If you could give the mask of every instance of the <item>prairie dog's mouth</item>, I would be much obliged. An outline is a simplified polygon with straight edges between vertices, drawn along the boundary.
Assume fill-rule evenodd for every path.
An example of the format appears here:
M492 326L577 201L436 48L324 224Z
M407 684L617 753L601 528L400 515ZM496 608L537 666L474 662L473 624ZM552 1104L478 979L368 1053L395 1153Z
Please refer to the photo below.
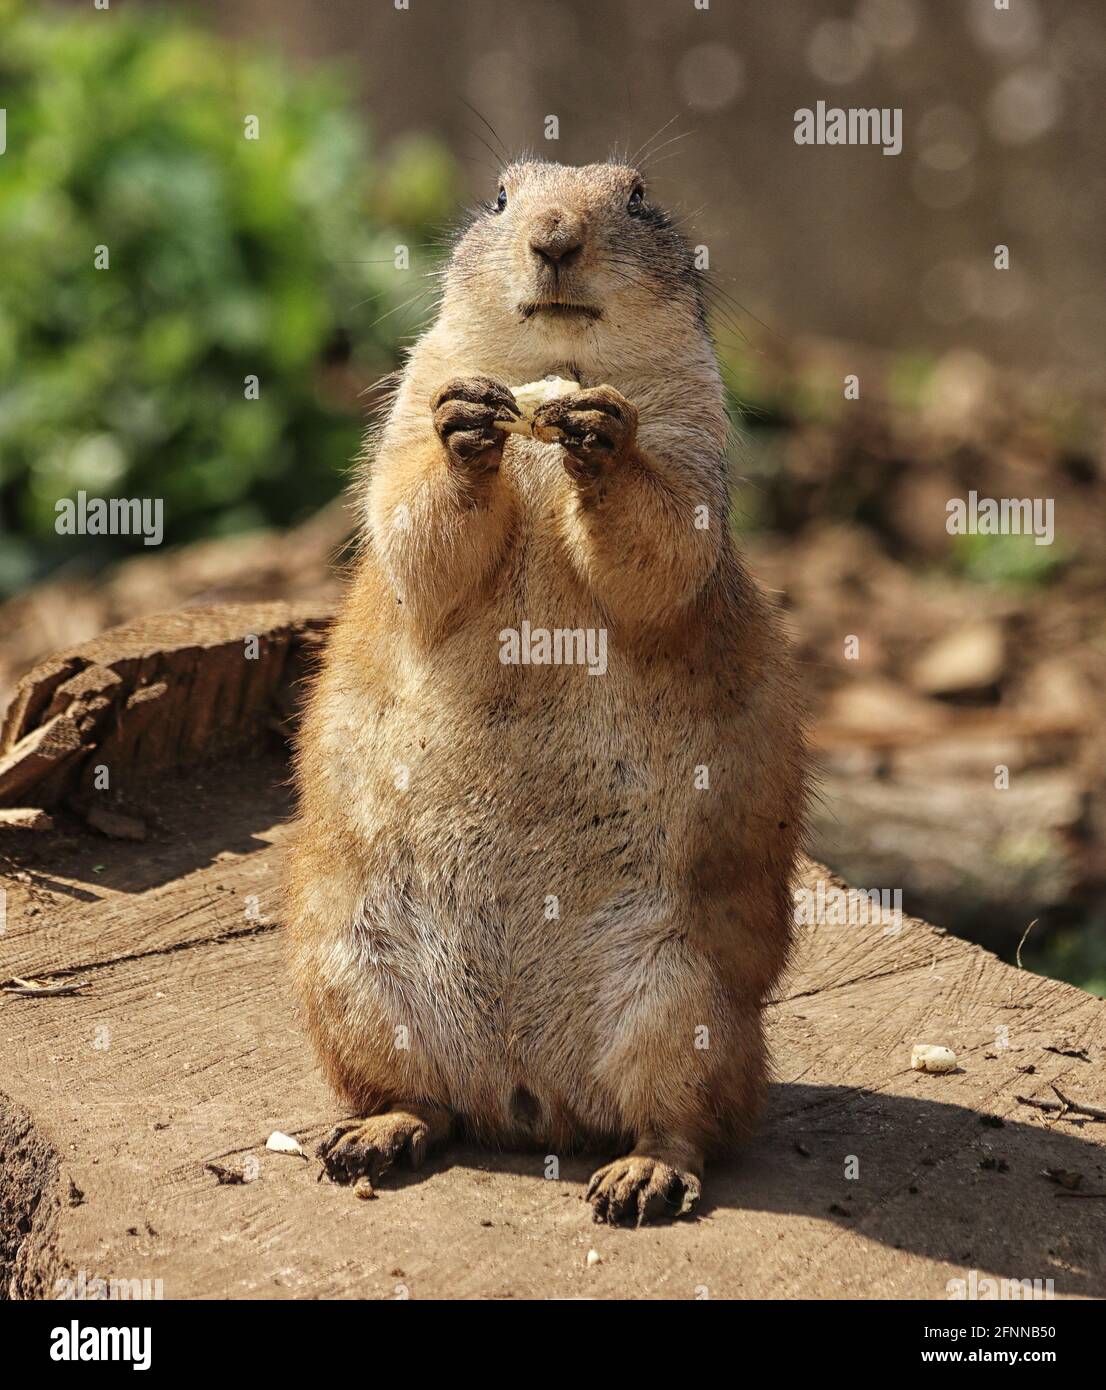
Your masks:
M566 318L577 317L596 320L602 317L602 310L595 306L583 304L558 301L531 301L519 304L519 311L523 319L527 320L539 314Z

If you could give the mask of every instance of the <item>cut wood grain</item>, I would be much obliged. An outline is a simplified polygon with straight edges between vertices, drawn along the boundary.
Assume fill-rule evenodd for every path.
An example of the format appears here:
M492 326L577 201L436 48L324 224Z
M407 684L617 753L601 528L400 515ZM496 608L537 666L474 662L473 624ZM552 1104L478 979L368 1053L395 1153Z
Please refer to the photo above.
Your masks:
M134 786L209 759L243 751L265 738L293 710L300 682L329 620L324 607L276 603L188 609L144 619L113 631L40 664L20 681L0 732L0 805L32 804L46 808L96 790L94 768L106 768L110 778Z
M14 805L65 769L82 753L89 751L96 745L86 740L79 722L66 715L58 714L16 741L0 755L0 803Z

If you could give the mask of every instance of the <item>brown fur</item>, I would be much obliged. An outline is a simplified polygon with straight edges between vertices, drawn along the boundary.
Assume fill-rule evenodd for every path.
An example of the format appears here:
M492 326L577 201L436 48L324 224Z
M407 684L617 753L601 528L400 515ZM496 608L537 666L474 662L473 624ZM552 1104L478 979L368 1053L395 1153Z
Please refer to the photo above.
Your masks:
M805 807L805 759L792 663L778 619L737 558L729 536L723 393L687 249L660 213L626 211L638 175L629 167L523 164L505 172L507 209L481 213L454 250L438 319L412 350L366 479L363 550L305 718L297 765L302 808L290 876L290 967L309 1030L333 1086L360 1116L447 1112L483 1141L505 1145L622 1146L633 1153L592 1179L596 1217L649 1216L693 1202L704 1156L726 1150L752 1123L765 1082L761 1005L787 960L792 918L791 880ZM499 633L526 620L535 628L606 628L609 668L598 678L582 665L502 665ZM493 429L503 389L552 374L575 375L589 392L538 413L546 443ZM552 301L587 306L588 315L532 307ZM709 507L709 528L694 526L698 506ZM696 789L698 767L708 769L709 789Z

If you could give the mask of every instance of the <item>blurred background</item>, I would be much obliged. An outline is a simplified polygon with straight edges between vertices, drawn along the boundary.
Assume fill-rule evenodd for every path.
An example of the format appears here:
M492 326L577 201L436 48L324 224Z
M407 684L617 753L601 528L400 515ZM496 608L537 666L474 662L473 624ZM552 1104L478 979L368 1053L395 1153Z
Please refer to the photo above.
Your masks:
M218 599L335 596L351 522L341 499L377 381L432 312L432 271L464 206L494 194L500 150L583 163L646 146L648 183L710 254L714 330L739 431L733 452L737 528L754 570L787 610L804 662L824 783L812 851L861 887L902 889L906 908L973 939L1027 965L1106 995L1106 506L1103 96L1106 88L1106 10L1092 0L795 0L773 5L741 0L446 0L212 0L206 5L0 3L0 98L6 143L0 166L0 697L43 655L145 612ZM57 535L54 504L82 488L91 496L164 498L165 546L149 550L137 538ZM794 144L794 113L821 100L829 105L902 108L903 151ZM946 502L973 489L982 497L1054 499L1056 540L946 533ZM110 248L110 271L93 269L99 245ZM859 399L844 398L845 376L859 378Z

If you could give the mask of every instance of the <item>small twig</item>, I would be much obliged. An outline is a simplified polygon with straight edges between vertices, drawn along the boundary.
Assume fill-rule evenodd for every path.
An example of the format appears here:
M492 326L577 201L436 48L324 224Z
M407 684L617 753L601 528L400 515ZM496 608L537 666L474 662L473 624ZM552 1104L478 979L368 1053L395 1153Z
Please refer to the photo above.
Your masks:
M0 992L27 997L63 996L77 993L85 985L83 981L47 985L13 976L9 981L0 987Z
M1022 969L1021 950L1030 932L1039 919L1033 919L1026 928L1017 946L1015 956L1017 968Z
M1048 1101L1017 1095L1014 1097L1018 1103L1036 1108L1049 1113L1058 1112L1058 1118L1063 1118L1070 1114L1106 1122L1106 1109L1082 1105L1063 1097L1058 1101Z
M1068 1112L1099 1120L1106 1121L1106 1108L1088 1105L1074 1101L1064 1095L1054 1083L1050 1083L1050 1087Z

